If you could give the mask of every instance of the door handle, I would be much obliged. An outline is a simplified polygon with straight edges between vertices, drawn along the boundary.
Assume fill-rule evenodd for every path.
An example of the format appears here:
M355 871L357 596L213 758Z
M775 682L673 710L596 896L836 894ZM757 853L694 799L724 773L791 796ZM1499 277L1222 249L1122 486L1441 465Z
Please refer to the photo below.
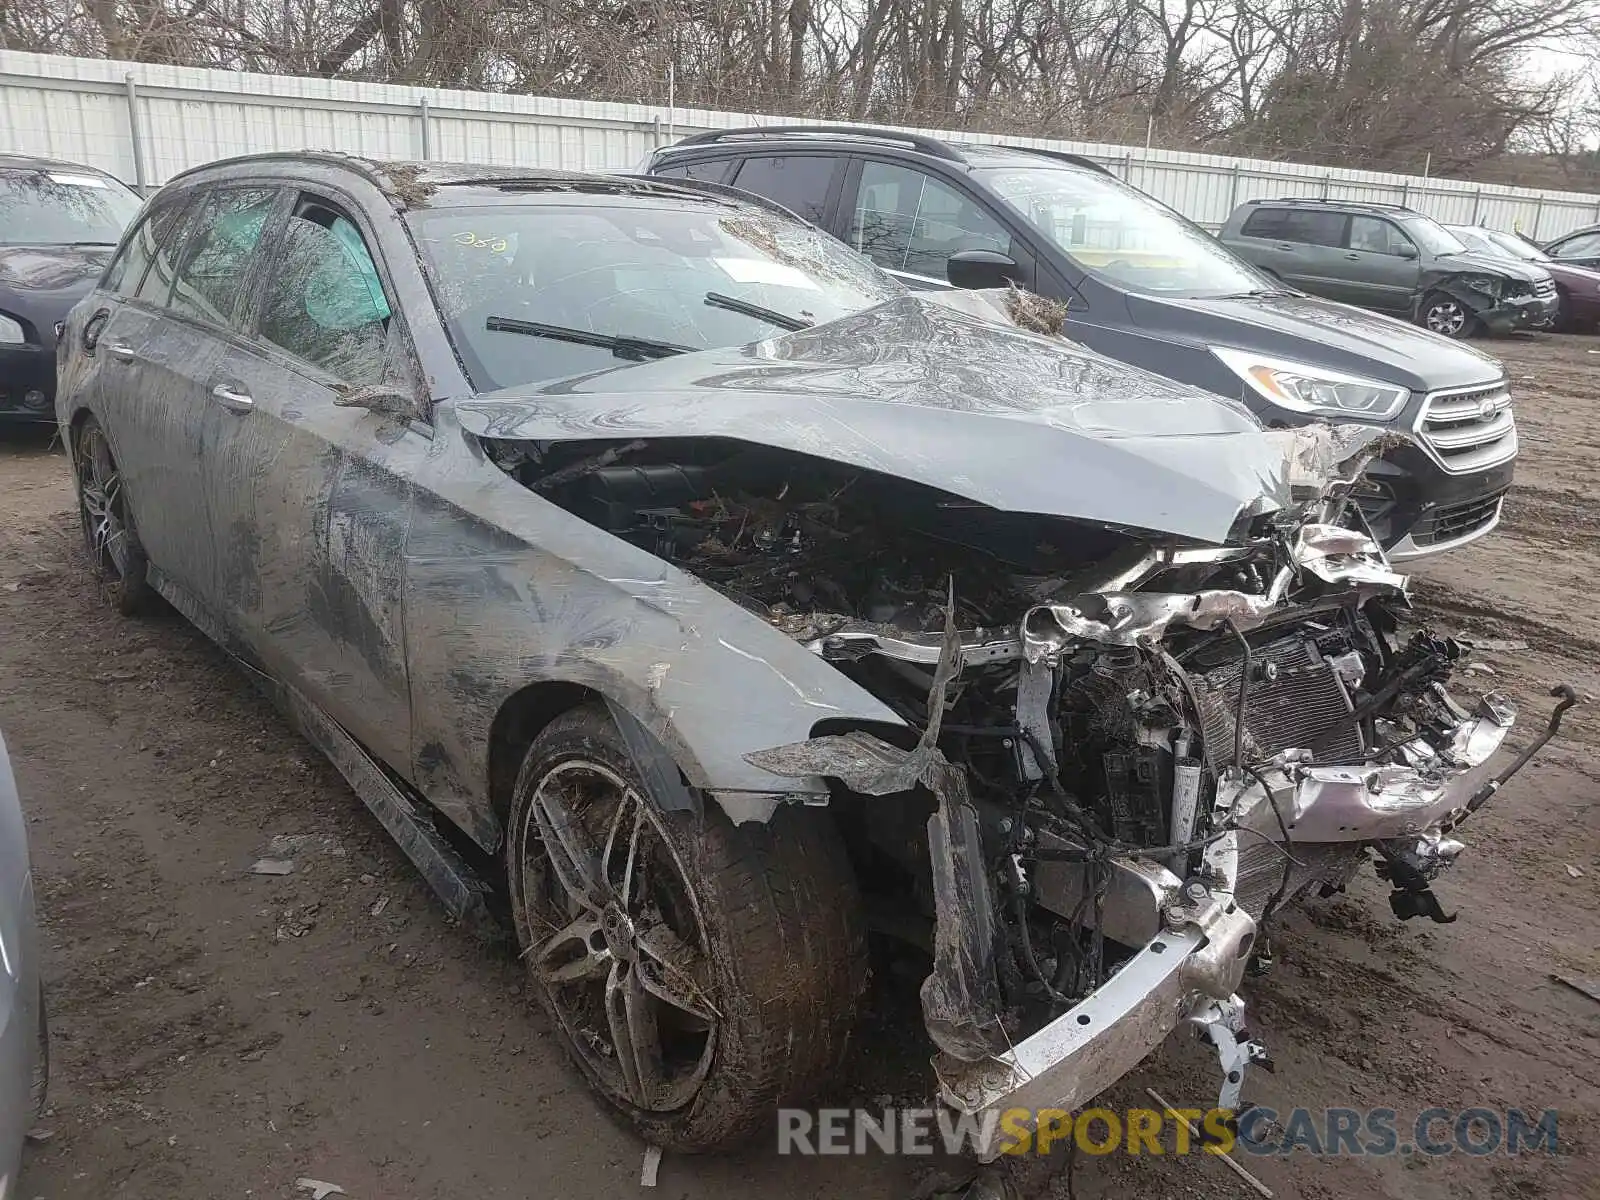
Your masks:
M1354 252L1349 252L1344 255L1345 259L1353 261L1359 261L1360 255Z
M1296 245L1292 243L1279 243L1275 246L1278 250L1283 251L1292 252L1296 250Z
M112 357L122 362L129 363L136 361L138 356L131 346L124 342L113 342L106 347Z
M253 398L247 393L235 390L224 384L218 384L212 390L212 395L219 404L230 411L238 413L245 413L251 411L254 406Z

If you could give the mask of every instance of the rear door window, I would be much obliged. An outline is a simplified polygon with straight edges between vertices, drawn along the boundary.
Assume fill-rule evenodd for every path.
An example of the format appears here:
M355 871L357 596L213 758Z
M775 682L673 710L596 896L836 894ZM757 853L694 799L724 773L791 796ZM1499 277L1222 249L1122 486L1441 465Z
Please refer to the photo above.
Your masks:
M190 196L186 193L157 201L125 243L108 270L102 286L117 295L130 296L136 294L159 247L173 241Z
M1288 210L1272 208L1258 208L1251 212L1241 228L1241 235L1269 239L1281 239L1285 237L1286 221Z
M135 293L136 298L157 307L165 307L168 302L178 266L182 259L183 250L193 226L199 204L192 201L184 210L182 216L154 240L149 266Z
M385 346L391 311L373 256L355 222L330 203L304 196L286 225L263 292L258 337L299 360L341 380L360 385L380 385L385 379Z
M1285 232L1282 236L1289 240L1306 244L1329 247L1342 247L1344 240L1347 217L1340 213L1305 210L1291 210L1286 213Z
M271 188L229 188L212 191L202 202L186 245L183 264L177 273L169 307L181 313L223 327L233 326L241 303L247 271L279 192Z
M806 220L819 225L823 223L834 178L843 160L833 156L817 155L787 155L767 157L751 157L742 161L734 186L777 202Z
M848 241L883 268L943 281L949 256L957 251L978 249L1011 254L1011 235L988 211L954 187L920 170L871 160L863 165Z

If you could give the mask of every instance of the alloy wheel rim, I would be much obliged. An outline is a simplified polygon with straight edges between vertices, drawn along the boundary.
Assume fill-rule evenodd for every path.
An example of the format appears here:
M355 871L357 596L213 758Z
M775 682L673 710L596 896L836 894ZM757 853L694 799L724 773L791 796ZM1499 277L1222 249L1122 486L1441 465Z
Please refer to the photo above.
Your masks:
M529 943L523 959L549 998L575 1052L616 1097L643 1111L671 1112L690 1103L706 1079L714 1057L721 1019L712 984L699 905L652 805L614 770L590 759L573 758L554 765L537 783L522 832L528 884L520 901Z
M1465 322L1465 314L1455 301L1446 301L1434 305L1428 312L1426 321L1430 329L1448 335L1458 334Z
M80 487L80 505L86 538L90 551L105 570L119 581L126 577L129 556L128 535L120 473L99 430L91 430L80 446L84 472Z

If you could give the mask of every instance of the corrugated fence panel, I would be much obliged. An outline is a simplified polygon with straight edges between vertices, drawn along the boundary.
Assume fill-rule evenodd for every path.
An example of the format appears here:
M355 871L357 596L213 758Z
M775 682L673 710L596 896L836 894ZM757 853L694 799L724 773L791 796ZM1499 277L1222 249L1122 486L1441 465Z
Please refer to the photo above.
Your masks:
M271 150L331 149L382 159L431 158L582 170L634 170L654 148L691 133L742 125L818 123L803 120L492 93L481 93L52 56L0 50L0 148L89 163L150 189L182 170L220 157ZM1203 225L1216 230L1241 201L1300 195L1407 205L1450 223L1482 223L1547 239L1584 224L1600 223L1600 196L1518 188L1166 150L928 130L953 142L1030 146L1086 156Z

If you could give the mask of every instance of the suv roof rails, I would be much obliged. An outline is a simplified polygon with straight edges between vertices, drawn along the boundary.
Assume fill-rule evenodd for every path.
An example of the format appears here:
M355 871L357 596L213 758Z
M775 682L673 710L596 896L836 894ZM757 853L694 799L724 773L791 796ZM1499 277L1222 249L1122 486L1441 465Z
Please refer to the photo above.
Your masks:
M1327 204L1349 207L1384 209L1405 212L1415 212L1407 205L1365 200L1352 200L1322 197L1307 197L1286 196L1258 198L1246 202L1251 205L1279 203Z
M856 138L860 140L898 143L941 159L958 162L965 161L957 149L944 141L926 135L879 128L844 125L774 125L708 131L688 137L663 150L729 141L792 137L823 136Z

